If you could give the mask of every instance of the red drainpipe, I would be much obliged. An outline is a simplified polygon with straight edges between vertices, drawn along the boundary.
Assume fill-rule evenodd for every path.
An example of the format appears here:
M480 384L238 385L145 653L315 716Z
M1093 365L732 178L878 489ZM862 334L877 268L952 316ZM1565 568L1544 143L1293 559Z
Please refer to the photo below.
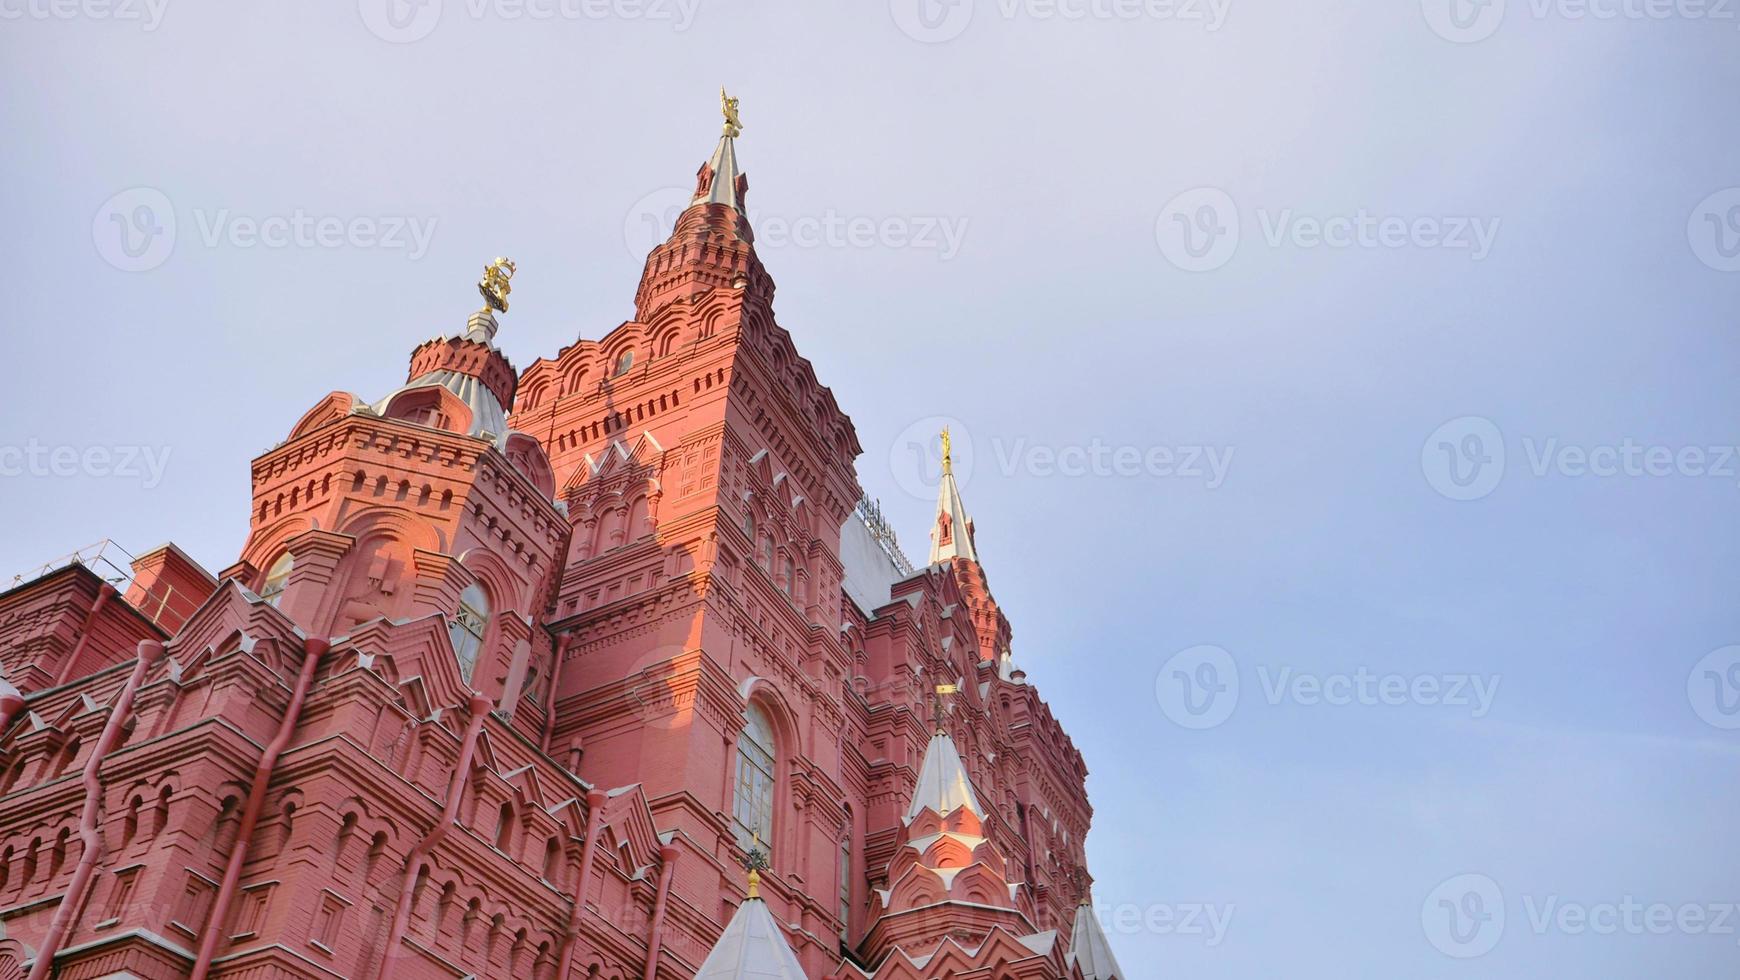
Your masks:
M554 645L551 668L545 682L548 686L545 708L545 717L541 748L545 755L549 753L556 722L555 713L557 698L557 677L566 650L573 640L574 634L569 632L563 634ZM565 974L557 974L565 980Z
M202 940L189 980L205 980L214 959L221 929L239 883L239 878L247 858L249 846L275 765L298 723L301 711L319 662L330 647L327 641L310 637L304 639L304 662L290 701L275 737L265 750L257 767L220 888L201 934Z
M71 678L74 665L92 637L91 629L95 619L111 598L119 593L110 583L103 582L92 606L85 618L80 633L80 637L72 651L65 659L55 681L55 687L67 683Z
M428 855L446 835L457 818L459 806L468 780L477 743L484 722L494 702L480 693L473 691L469 705L471 716L464 738L458 763L452 775L443 811L437 824L418 843L407 858L404 879L395 914L383 950L382 964L379 977L384 980L392 975L411 916L414 887L418 875L426 865Z
M80 822L81 855L66 892L56 910L33 963L28 980L44 980L53 969L53 962L71 930L74 919L86 899L102 846L102 838L98 825L102 793L99 771L104 758L113 750L119 740L124 723L131 714L134 699L148 671L164 654L164 644L154 640L141 640L137 646L138 655L133 671L112 705L106 725L83 770L82 780L85 792Z
M649 937L649 949L642 980L655 980L656 972L662 949L662 931L675 864L681 853L674 845L664 845L660 851L662 866Z
M607 794L600 790L595 789L588 792L586 798L588 813L575 896L566 933L563 938L559 967L555 975L558 980L568 980L572 965L577 938L580 931L586 893L588 889L590 867L593 861L604 807L608 799Z

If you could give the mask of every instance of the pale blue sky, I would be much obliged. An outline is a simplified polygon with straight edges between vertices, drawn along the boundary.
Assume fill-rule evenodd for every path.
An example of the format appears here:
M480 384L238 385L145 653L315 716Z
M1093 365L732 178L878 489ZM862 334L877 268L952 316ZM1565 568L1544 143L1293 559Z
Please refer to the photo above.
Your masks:
M719 82L743 98L743 162L782 321L859 427L862 477L921 558L932 497L905 444L936 417L952 417L975 466L963 489L1021 660L1090 761L1095 887L1125 967L1141 978L1733 977L1740 968L1740 915L1710 929L1578 929L1576 912L1630 899L1715 923L1740 897L1738 671L1725 647L1740 642L1740 462L1707 476L1736 430L1740 221L1740 164L1740 25L1725 3L1711 17L1667 16L1578 16L1578 8L1527 0L1447 14L1442 1L1233 0L1222 8L1062 3L1083 18L1047 17L1045 0L870 0L849 4L627 0L515 19L516 0L448 0L395 22L376 5L154 1L158 7L0 0L0 251L12 369L0 429L5 575L107 535L138 551L172 538L214 570L233 561L247 529L248 463L330 389L378 396L399 382L414 343L464 324L481 264L500 253L520 263L500 343L519 366L628 318L647 228L713 147ZM1363 670L1377 677L1498 683L1489 705L1314 703L1310 689ZM1213 728L1180 726L1179 673L1194 679L1200 644L1227 651L1240 685ZM150 447L163 470L58 476L19 450ZM1708 450L1653 475L1581 476L1575 452L1626 446ZM277 249L250 242L249 223L301 215L340 224ZM1314 229L1364 214L1372 247L1323 246ZM1233 453L1219 481L1176 472L1191 446ZM1180 231L1237 224L1237 247L1182 252ZM1099 472L1060 475L1046 452L1106 446ZM1491 900L1495 888L1505 915L1458 926L1437 903ZM1468 470L1498 431L1505 467ZM116 219L161 229L125 248Z

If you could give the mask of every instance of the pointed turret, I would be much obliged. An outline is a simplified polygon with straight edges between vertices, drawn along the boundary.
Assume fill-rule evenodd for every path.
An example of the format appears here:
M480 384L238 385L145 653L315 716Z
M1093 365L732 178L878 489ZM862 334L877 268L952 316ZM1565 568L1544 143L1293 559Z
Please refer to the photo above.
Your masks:
M928 809L944 818L963 807L982 820L987 816L980 805L972 788L970 778L950 735L939 732L932 738L925 755L907 817L909 824Z
M933 564L959 558L977 562L977 556L973 538L973 524L965 509L953 470L951 437L945 428L942 434L943 461L936 516L931 533L932 546L929 562Z
M746 863L749 871L747 896L695 975L695 980L806 980L806 975L779 926L759 894L760 872L766 865L766 857L758 850L752 850Z
M738 101L720 92L725 119L724 130L710 158L699 169L691 202L678 218L669 239L649 254L636 296L636 321L647 322L661 309L674 302L693 302L720 288L741 291L744 299L770 308L774 286L753 249L754 237L745 209L748 181L738 162L734 142L743 129L738 113Z
M1125 973L1116 960L1108 940L1091 906L1084 902L1076 911L1069 961L1080 966L1084 980L1127 980L1129 974Z

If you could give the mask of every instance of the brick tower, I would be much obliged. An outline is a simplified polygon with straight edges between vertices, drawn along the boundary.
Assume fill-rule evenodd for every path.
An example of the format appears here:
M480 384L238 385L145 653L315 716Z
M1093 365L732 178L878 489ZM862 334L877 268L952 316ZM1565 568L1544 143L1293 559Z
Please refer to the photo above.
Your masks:
M774 282L754 251L735 100L724 99L726 125L668 239L647 256L630 320L517 372L495 345L516 269L503 258L485 268L482 309L413 350L404 383L378 399L331 392L253 463L250 520L240 557L215 576L170 544L119 567L90 552L42 568L0 594L0 980L211 977L490 980L833 978L1122 980L1085 903L1086 764L1012 658L1010 624L992 597L951 466L945 469L930 564L914 569L857 483L855 429L773 314ZM949 712L932 711L937 686L956 692Z

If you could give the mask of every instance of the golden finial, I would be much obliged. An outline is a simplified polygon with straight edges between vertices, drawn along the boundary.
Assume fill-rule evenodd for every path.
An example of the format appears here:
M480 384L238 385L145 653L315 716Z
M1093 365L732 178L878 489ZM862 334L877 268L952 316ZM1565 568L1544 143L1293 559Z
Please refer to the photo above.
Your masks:
M941 735L946 734L948 710L944 698L959 695L959 685L952 684L940 684L935 687L934 710L934 719L936 734Z
M492 263L485 267L484 274L478 283L478 288L485 300L487 308L499 312L506 312L508 308L508 296L511 292L510 281L517 269L513 261L504 257L497 257Z
M746 853L743 864L748 872L748 884L747 899L756 900L760 898L761 871L771 868L767 855L761 848L758 831L753 838L753 845Z
M945 475L952 474L952 443L949 429L945 425L941 434L942 470Z
M720 93L721 97L721 106L724 118L723 136L735 138L740 135L742 130L742 125L739 113L739 99L730 97L722 85Z

